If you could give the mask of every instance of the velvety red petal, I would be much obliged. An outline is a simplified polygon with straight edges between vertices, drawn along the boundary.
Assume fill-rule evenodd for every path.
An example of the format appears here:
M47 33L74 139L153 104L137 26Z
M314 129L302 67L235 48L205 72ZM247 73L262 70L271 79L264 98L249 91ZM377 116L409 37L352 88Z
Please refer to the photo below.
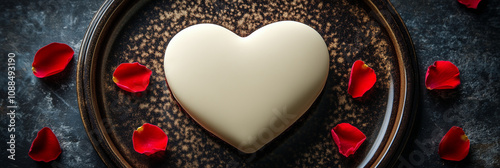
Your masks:
M38 132L36 137L33 141L28 154L33 160L37 161L41 161L48 162L54 160L59 156L62 151L61 149L57 138L50 128L46 127L44 127Z
M468 154L470 145L470 141L468 138L465 134L462 128L455 126L453 126L443 137L439 145L438 153L442 159L454 161L459 161L464 159Z
M464 5L469 8L477 9L478 5L479 4L481 0L456 0L460 3Z
M113 80L117 85L120 88L129 92L141 92L145 90L149 84L150 77L152 73L152 71L146 67L136 62L134 63L123 63L118 66L115 70L113 74Z
M133 146L135 151L142 154L148 155L148 156L155 153L159 151L163 151L166 149L167 145L168 139L167 135L163 132L163 130L156 126L148 123L145 123L144 125L140 127L135 131L134 131L132 139L133 141Z
M36 77L42 78L56 74L64 70L67 65L73 57L74 53L73 49L69 46L65 44L61 43L51 43L41 48L36 52L32 66L32 71Z
M459 72L458 68L452 63L448 61L435 61L433 65L429 66L426 75L425 82L427 89L431 90L436 89L453 89L457 87L460 83Z
M363 61L359 60L358 60L356 61L355 61L352 67L348 86L348 93L354 98L362 97L365 92L372 88L376 81L376 75L373 69L367 66Z
M355 152L365 140L366 136L358 129L350 124L346 123L343 123L339 124L331 130L332 136L334 141L337 145L341 154L347 157L350 155L355 153Z

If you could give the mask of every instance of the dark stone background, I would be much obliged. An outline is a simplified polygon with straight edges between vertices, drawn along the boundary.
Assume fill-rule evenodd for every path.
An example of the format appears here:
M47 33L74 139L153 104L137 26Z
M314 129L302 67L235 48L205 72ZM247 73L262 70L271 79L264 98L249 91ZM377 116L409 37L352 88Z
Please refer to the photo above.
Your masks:
M454 0L391 0L406 24L414 43L419 63L420 83L421 88L420 92L419 107L413 134L397 164L400 167L500 167L500 105L500 77L500 0L483 0L478 9L468 9ZM68 44L78 53L84 34L93 15L99 8L103 0L87 0L75 1L53 0L36 1L22 0L8 0L0 2L0 79L1 83L0 102L1 116L0 123L0 167L105 167L87 137L80 118L76 93L76 75L77 53L64 72L48 78L39 79L33 76L30 68L35 52L43 46L52 42L60 42ZM449 60L459 67L462 83L457 89L444 91L430 91L425 89L424 78L427 67L437 60ZM16 124L16 161L7 159L8 124L7 105L7 61L8 53L16 53L16 99L17 103ZM463 127L471 142L470 154L462 161L458 162L447 161L440 159L437 150L440 139L453 126ZM46 126L50 127L59 139L63 152L57 160L49 163L39 163L31 160L27 154L32 141L40 129Z
M500 0L483 0L479 5L478 9L469 9L454 0L391 0L395 8L401 15L413 40L419 64L421 86L419 108L413 133L403 154L399 159L399 166L430 167L500 167L500 79ZM430 91L425 88L424 80L427 67L437 60L449 60L459 68L461 83L457 89L444 91ZM438 145L442 137L453 125L463 128L471 143L469 154L465 159L459 162L441 160L438 154Z

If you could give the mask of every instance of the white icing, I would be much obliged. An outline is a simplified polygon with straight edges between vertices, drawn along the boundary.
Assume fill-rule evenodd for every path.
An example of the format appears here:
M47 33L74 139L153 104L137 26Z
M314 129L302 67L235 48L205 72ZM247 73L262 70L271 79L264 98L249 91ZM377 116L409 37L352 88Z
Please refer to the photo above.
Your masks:
M188 27L174 36L168 44L165 54L164 66L167 82L175 98L191 117L206 129L233 146L246 153L252 153L256 151L280 134L306 112L320 93L326 81L329 67L329 53L322 37L312 28L304 24L293 21L281 21L262 27L247 37L240 37L228 30L220 26L212 24L199 24Z

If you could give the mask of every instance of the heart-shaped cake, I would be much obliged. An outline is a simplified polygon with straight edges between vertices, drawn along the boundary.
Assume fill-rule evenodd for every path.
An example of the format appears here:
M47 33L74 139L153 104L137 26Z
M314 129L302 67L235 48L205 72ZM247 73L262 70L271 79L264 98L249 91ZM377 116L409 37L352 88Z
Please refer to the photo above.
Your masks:
M164 68L168 85L177 101L193 119L210 132L245 153L253 153L275 138L284 131L306 112L321 92L327 79L329 67L329 53L323 38L312 28L304 24L293 21L281 21L264 26L246 37L241 37L223 27L212 24L199 24L191 26L177 33L170 41L165 52Z

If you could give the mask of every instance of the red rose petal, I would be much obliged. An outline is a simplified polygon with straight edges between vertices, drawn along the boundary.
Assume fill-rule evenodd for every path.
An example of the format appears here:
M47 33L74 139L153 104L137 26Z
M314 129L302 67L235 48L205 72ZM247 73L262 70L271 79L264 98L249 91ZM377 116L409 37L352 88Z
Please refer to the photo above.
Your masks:
M141 92L145 90L149 84L150 77L152 73L152 71L146 67L136 62L134 63L123 63L118 66L115 70L113 74L113 80L117 85L117 86L126 91L135 93L136 92Z
M51 43L41 48L36 52L32 66L32 70L35 76L39 78L42 78L56 74L64 70L67 65L73 57L74 53L73 49L69 46L65 44L61 43Z
M458 68L452 63L448 61L435 61L433 65L429 66L426 74L425 83L426 87L430 90L437 89L453 89L457 87L460 83L459 72Z
M443 137L439 145L438 153L442 159L454 161L459 161L464 159L468 154L470 145L470 141L468 138L465 134L462 128L455 126L453 126Z
M366 137L360 130L353 126L347 123L342 123L340 124L339 124L331 130L332 136L334 141L337 145L341 154L347 157L350 155L355 153L355 152L365 140L367 138Z
M163 130L156 126L148 123L145 123L144 125L140 127L133 133L133 138L132 136L134 150L139 153L144 154L148 156L155 153L159 151L163 151L166 149L167 145L168 139L167 135L163 132Z
M481 0L456 0L460 3L464 5L469 8L477 9L478 5L479 4Z
M372 88L376 81L376 75L373 69L367 66L363 61L359 60L358 60L353 63L348 86L348 93L354 98L362 97L365 92Z
M33 160L37 161L41 161L48 162L54 160L59 156L62 151L61 149L57 138L50 128L46 127L44 127L38 132L36 137L33 141L28 154Z

